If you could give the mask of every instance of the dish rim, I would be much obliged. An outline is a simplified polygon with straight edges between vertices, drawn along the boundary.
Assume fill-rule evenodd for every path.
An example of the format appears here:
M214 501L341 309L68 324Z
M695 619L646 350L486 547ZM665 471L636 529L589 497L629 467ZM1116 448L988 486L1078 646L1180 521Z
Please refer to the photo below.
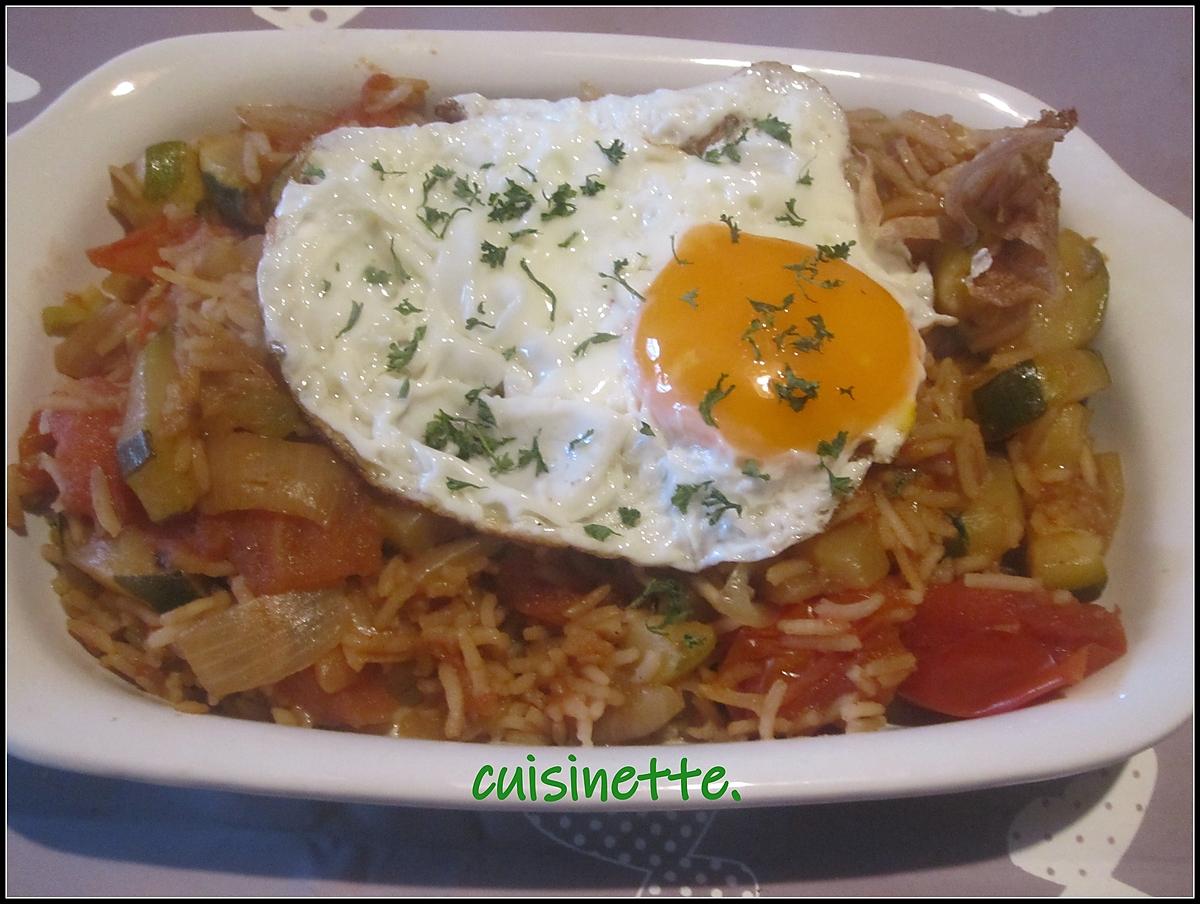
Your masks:
M1177 693L1168 706L1159 701L1133 738L1094 727L1104 725L1112 699L1090 693L979 722L962 722L860 736L835 736L754 742L586 749L588 765L610 767L678 750L693 759L738 764L729 775L744 792L743 806L909 796L1038 780L1108 764L1155 742L1187 718L1192 706L1188 693ZM64 726L31 715L28 689L10 681L7 700L15 717L9 731L10 750L25 759L78 771L182 785L323 798L443 806L532 807L529 802L472 801L467 783L470 764L523 765L526 752L548 767L586 751L576 748L524 747L404 740L322 731L310 732L306 740L277 734L285 727L224 718L202 732L253 749L275 747L278 740L303 752L267 776L249 764L228 763L231 751L206 757L180 749L180 737L193 733L171 729L170 719L187 718L106 673L107 688L98 698L124 701L109 721L92 719L92 727L145 718L153 723L151 734L173 752L174 761L121 754L122 729L105 735L119 744L90 751L64 745ZM902 93L920 85L939 85L943 92L988 105L1001 114L1030 117L1046 105L1022 91L976 73L938 64L888 57L663 38L547 32L393 31L346 29L315 36L283 31L216 33L169 38L126 51L75 83L8 139L10 155L25 154L111 79L163 54L271 42L283 46L318 40L323 53L333 44L351 70L357 54L347 49L388 39L438 46L440 53L470 54L470 48L502 34L507 56L556 63L559 83L571 52L590 54L595 59L683 71L707 68L715 74L740 62L770 59L887 83ZM1080 717L1092 717L1091 729L1080 737L1095 744L1068 757L1043 743L1017 768L996 755L1010 749L1012 738L1047 738L1045 711L1064 704ZM1109 179L1122 178L1121 191L1165 232L1193 232L1190 220L1132 180L1084 133L1074 133L1069 140ZM331 775L312 768L328 756L344 759L351 748L358 765L377 759L418 759L438 766L438 779L392 791L377 782L387 771L364 778ZM944 777L905 771L928 754L927 744L968 745L981 759L972 767ZM860 745L865 737L883 768L876 775L847 774L846 744ZM804 777L779 776L780 745L787 745L816 772ZM25 588L13 588L14 560L33 558L15 550L17 539L8 536L10 628ZM669 808L681 805L677 797L652 801L640 795L625 804L607 803L607 808ZM1117 687L1133 666L1133 650L1103 682ZM38 677L21 671L30 660L10 648L10 678ZM547 806L552 809L586 809L592 804L563 802ZM9 338L10 369L28 355L14 351ZM105 687L92 669L82 669L97 689ZM24 189L16 185L8 203L10 212ZM45 659L50 678L64 663ZM1191 637L1190 615L1178 629ZM1125 713L1145 702L1139 698L1125 705ZM172 73L189 64L185 54ZM392 750L413 756L385 757ZM1183 566L1191 573L1190 549ZM1179 497L1191 498L1186 485ZM486 73L475 82L486 86Z

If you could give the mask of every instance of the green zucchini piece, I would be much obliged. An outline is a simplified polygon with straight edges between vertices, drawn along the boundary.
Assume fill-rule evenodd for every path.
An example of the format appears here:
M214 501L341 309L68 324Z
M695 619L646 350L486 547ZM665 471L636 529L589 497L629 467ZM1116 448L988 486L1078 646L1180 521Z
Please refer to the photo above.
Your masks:
M130 383L125 419L118 442L119 458L125 480L141 502L151 520L157 522L191 509L199 498L201 490L188 455L181 456L181 445L193 443L194 425L187 431L168 434L164 426L164 412L170 387L178 383L179 375L174 356L174 344L170 331L163 331L151 339L138 355Z
M1031 576L1041 581L1048 588L1069 590L1077 594L1090 593L1103 588L1107 581L1107 573L1104 561L1104 539L1098 535L1084 530L1064 530L1043 534L1035 534L1030 537L1028 547L1028 559Z
M198 148L199 165L206 195L222 219L233 226L252 229L263 226L268 218L262 204L245 178L242 170L243 138L237 132L200 140Z
M143 182L143 194L148 201L166 201L183 182L188 155L188 145L181 141L166 141L146 147L145 156L145 174Z
M988 443L1002 440L1043 415L1047 408L1040 374L1033 360L1027 360L1003 371L974 391L973 398L983 436Z
M1109 293L1109 276L1102 254L1088 241L1076 232L1063 229L1058 242L1060 288L1056 294L1040 302L1035 306L1028 329L1021 340L1022 346L1042 350L1053 350L1083 347L1092 341L1100 330L1106 310Z
M1042 379L1043 393L1048 405L1062 406L1081 401L1109 387L1111 380L1106 366L1100 354L1090 349L1069 349L1037 356L1034 360Z
M126 478L140 470L154 455L150 434L149 430L143 429L119 441L117 445L117 457L122 476Z
M205 595L205 588L195 577L178 571L139 575L115 575L114 582L126 592L148 603L159 613L165 613Z

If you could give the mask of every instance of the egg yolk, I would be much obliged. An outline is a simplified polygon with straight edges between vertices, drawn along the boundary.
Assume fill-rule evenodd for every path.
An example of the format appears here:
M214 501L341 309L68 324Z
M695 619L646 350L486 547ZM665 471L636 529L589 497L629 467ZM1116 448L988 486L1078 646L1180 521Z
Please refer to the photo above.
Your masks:
M901 307L886 290L845 260L846 247L818 248L779 239L736 232L732 225L706 224L692 228L675 243L675 255L650 286L636 332L635 351L648 402L656 421L669 433L681 424L697 425L692 413L717 430L734 449L749 457L764 458L791 450L813 451L845 430L851 444L880 421L900 421L907 412L919 369L920 340Z

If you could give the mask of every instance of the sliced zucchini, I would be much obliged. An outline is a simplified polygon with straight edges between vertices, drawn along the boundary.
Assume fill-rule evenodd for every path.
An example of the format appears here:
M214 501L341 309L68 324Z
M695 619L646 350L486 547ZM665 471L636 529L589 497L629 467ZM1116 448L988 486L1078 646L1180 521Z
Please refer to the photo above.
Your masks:
M890 572L890 561L873 524L865 519L856 519L837 526L809 541L806 552L824 583L826 591L871 587Z
M1097 598L1108 580L1104 560L1104 539L1093 532L1082 530L1065 530L1031 536L1028 545L1028 561L1032 577L1037 578L1048 588L1069 590L1085 602Z
M1008 368L975 390L972 397L984 439L989 442L1000 441L1043 416L1051 406L1060 406L1078 402L1108 387L1111 381L1103 360L1097 352L1087 349L1068 349L1041 355Z
M939 312L953 316L961 316L968 298L966 282L970 272L974 249L946 246L939 253L934 263L933 272L936 308Z
M1026 360L1000 373L974 391L973 400L984 439L989 442L1003 440L1020 428L1042 416L1047 408L1040 374L1032 360Z
M143 182L143 194L147 200L163 203L167 202L192 208L205 195L196 150L183 141L168 141L149 146L145 152L145 174Z
M663 665L656 677L666 683L673 682L689 674L701 665L712 652L716 644L716 632L710 625L695 621L678 622L659 628L655 626L656 618L652 615L648 624L650 630L669 641L673 650L664 659Z
M1060 291L1036 305L1028 327L1020 341L1021 347L1042 351L1084 347L1094 339L1102 325L1109 293L1109 276L1102 254L1088 241L1076 232L1063 229L1058 242Z
M174 343L170 332L164 331L156 335L139 353L131 380L125 419L118 442L118 458L125 481L138 497L151 520L157 522L191 509L199 498L201 489L188 455L181 455L181 446L193 443L192 430L167 430L164 411L170 387L178 384L179 376L174 356Z
M1069 349L1037 356L1034 360L1043 382L1043 391L1048 405L1065 405L1081 401L1111 386L1111 380L1105 364L1099 353L1089 349Z
M198 144L199 165L207 197L223 220L236 227L255 229L265 225L268 215L256 193L245 177L243 169L244 139L240 133L230 133L203 139Z
M983 556L992 561L998 560L1008 551L1020 543L1024 530L1024 513L1019 488L1011 465L1008 460L1000 456L988 456L988 471L979 494L959 517L959 535L946 545L947 555L955 555L950 549L961 539L965 548L962 555Z
M1064 469L1073 470L1078 467L1088 440L1087 430L1090 417L1090 411L1082 404L1074 403L1059 408L1055 408L1027 428L1022 435L1030 464L1039 469Z
M206 591L203 583L195 576L176 571L133 575L116 575L113 580L125 592L146 602L159 613L165 613L205 595Z

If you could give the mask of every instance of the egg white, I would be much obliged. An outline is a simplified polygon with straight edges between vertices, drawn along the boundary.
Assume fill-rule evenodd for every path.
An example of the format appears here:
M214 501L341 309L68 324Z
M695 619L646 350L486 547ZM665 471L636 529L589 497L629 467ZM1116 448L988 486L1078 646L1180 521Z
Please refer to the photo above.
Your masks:
M719 440L677 443L648 416L631 347L643 291L673 256L671 241L695 225L732 215L744 232L813 244L856 243L850 262L889 290L918 330L934 320L929 275L877 250L860 226L855 198L843 175L850 145L843 112L816 81L776 64L760 64L723 81L691 89L589 101L487 100L475 94L458 98L464 120L392 129L341 129L318 138L307 155L311 184L293 182L285 188L257 275L267 338L281 356L283 373L303 407L358 460L376 485L491 531L692 571L720 562L759 560L823 529L837 503L813 454L794 452L765 463L770 483L742 475L735 452ZM504 395L483 394L498 436L514 438L497 452L516 458L536 442L547 472L533 462L498 473L483 456L465 460L425 443L428 426L440 413L479 421L481 410L465 398L472 389L501 386ZM708 162L679 148L720 128L729 115L747 123L773 116L790 126L790 145L754 128L737 147L739 158ZM726 512L713 524L699 503L682 510L671 499L680 485L709 482L743 510ZM536 199L522 218L501 222L489 218L488 196L508 190L510 180ZM594 195L571 197L572 214L545 218L554 190L565 182L578 190L590 176L605 187ZM886 461L898 450L907 427L899 421L876 425L873 458ZM801 229L775 222L781 200L801 194L806 223ZM857 484L870 464L847 450L832 468ZM478 203L455 194L453 177L426 182L439 165L466 180L462 196L478 187ZM508 248L503 266L491 267L480 259L483 241ZM416 348L406 366L389 372L389 355ZM621 506L641 513L635 527L620 521ZM616 163L603 152L619 140L626 155ZM620 337L576 350L597 333ZM454 214L440 237L440 217L424 208ZM812 185L798 190L796 181L807 172Z

